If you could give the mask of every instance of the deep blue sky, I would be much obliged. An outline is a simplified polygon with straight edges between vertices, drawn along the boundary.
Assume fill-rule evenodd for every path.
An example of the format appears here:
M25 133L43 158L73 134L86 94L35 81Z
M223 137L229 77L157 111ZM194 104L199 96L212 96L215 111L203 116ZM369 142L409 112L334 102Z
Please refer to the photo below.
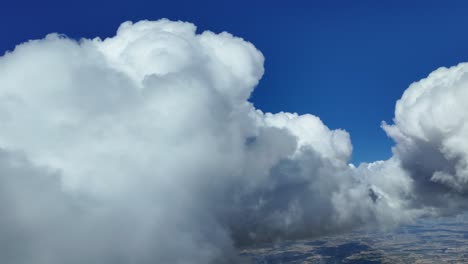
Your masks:
M74 38L99 36L103 37L112 36L120 23L127 20L158 19L163 17L193 22L202 30L208 29L217 32L226 31L252 42L266 57L266 73L251 100L260 109L273 112L284 111L313 114L319 116L331 128L343 128L350 132L354 148L353 163L389 158L392 144L379 126L382 120L391 121L396 101L411 82L419 80L440 66L449 66L468 60L468 4L424 1L414 1L410 4L402 1L277 1L281 4L273 4L269 1L164 1L109 1L57 3L38 1L2 2L0 9L0 53L13 49L15 45L28 39L41 38L49 32L59 32Z

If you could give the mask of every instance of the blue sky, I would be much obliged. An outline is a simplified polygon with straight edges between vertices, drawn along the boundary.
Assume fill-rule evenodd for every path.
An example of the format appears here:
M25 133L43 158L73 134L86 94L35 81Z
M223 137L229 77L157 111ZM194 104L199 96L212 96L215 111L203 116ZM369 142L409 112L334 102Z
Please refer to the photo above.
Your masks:
M40 38L51 32L63 33L74 38L99 36L104 37L113 35L119 24L125 20L158 19L163 17L193 22L201 30L226 31L252 42L266 57L266 74L250 100L260 109L273 112L284 111L313 114L318 116L331 128L342 128L350 132L354 148L353 163L390 158L392 142L379 126L382 120L391 121L395 103L409 84L424 77L433 70L441 66L450 66L468 60L468 6L453 2L449 4L418 0L406 5L404 1L379 2L375 1L307 1L283 1L280 5L268 2L238 1L232 3L217 1L131 1L125 2L113 1L62 3L38 2L3 3L0 18L0 51L10 50L17 44L29 39Z

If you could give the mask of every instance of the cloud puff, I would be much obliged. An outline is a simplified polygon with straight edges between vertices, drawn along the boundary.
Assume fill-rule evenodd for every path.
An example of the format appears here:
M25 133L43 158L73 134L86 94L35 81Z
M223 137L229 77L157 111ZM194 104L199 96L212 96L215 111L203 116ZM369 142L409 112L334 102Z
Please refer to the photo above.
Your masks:
M401 161L401 166L408 172L415 182L414 188L417 193L416 202L422 206L429 206L447 213L456 211L466 206L466 197L468 190L468 126L468 106L466 102L468 95L468 65L464 63L450 68L440 68L433 72L426 78L412 84L405 92L396 105L394 125L383 124L383 127L389 136L395 140L397 144L394 149L395 157Z
M434 73L427 79L411 86L397 105L395 125L383 127L397 142L394 158L356 167L348 165L353 148L347 131L328 129L317 116L288 113L263 113L247 100L263 74L263 55L250 43L225 32L218 34L208 31L198 34L193 24L160 20L123 23L114 37L106 39L84 39L77 41L55 34L22 44L0 58L0 226L1 261L7 263L241 263L234 248L255 243L327 234L361 226L377 226L388 227L424 214L427 208L419 206L425 190L433 188L463 196L466 188L466 130L462 124L466 121L466 106L460 101L468 95L463 89L463 66ZM431 159L430 167L426 167L426 158Z

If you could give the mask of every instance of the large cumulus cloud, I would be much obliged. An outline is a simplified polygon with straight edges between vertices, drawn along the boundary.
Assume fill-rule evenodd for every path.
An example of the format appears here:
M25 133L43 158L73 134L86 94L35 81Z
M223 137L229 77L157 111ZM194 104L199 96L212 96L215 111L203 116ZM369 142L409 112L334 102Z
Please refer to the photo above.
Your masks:
M415 206L428 207L443 213L451 213L456 212L466 207L466 197L468 189L468 126L468 105L466 101L468 97L468 65L464 63L450 68L443 67L434 71L426 78L412 84L405 92L396 105L394 124L388 125L384 123L383 127L389 136L393 138L397 144L394 149L395 156L401 163L401 167L413 178L415 195L414 200Z
M463 66L434 73L427 80L411 86L397 106L395 126L384 125L386 130L397 142L393 159L355 167L348 164L352 151L350 137L345 130L329 130L317 116L288 113L263 113L247 100L263 74L263 56L251 43L226 33L216 34L208 31L198 34L193 24L160 20L123 23L113 38L75 40L56 34L22 44L0 58L0 229L0 261L13 264L100 263L240 263L235 248L261 242L326 234L361 226L391 226L424 214L429 206L436 207L447 194L462 197L466 191L467 147L465 122L467 110L461 99L467 97L467 89L463 87ZM420 201L431 187L440 190L441 197L421 206Z

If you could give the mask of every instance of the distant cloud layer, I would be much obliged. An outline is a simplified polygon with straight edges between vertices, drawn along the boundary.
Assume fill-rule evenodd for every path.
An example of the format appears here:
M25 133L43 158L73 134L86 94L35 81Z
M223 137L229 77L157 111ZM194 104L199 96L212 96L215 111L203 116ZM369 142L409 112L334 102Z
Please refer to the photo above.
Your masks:
M56 34L22 44L0 59L0 262L13 264L109 263L241 263L235 248L255 243L320 235L365 226L390 227L422 216L455 213L464 207L468 184L468 100L467 66L463 64L453 68L437 70L426 79L411 85L397 104L394 125L383 125L389 136L396 140L392 159L356 166L348 164L353 151L347 131L328 129L317 116L288 113L264 113L247 101L263 74L263 56L251 43L227 33L197 32L194 24L160 20L122 23L115 37L104 39L83 39L78 42Z

